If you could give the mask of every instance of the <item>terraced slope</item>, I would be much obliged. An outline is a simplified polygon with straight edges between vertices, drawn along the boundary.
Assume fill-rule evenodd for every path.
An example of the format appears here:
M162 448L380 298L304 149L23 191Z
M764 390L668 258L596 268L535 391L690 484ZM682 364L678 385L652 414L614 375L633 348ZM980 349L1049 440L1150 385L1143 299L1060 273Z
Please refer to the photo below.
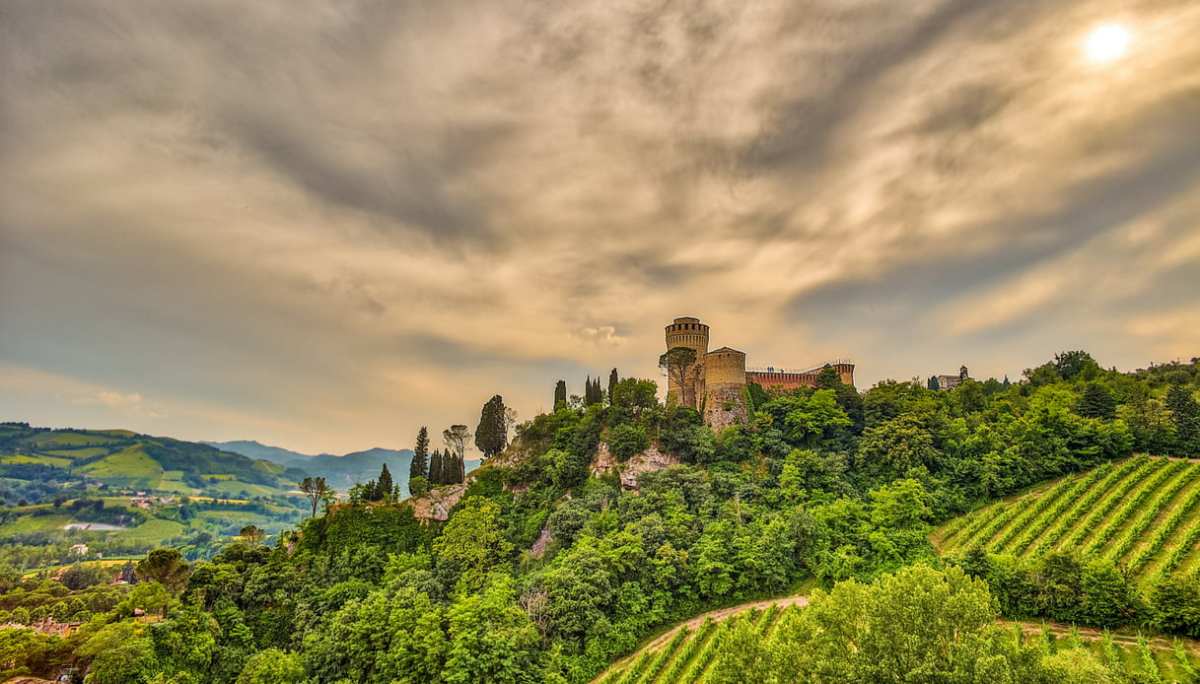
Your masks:
M998 502L948 522L934 534L934 542L945 555L959 555L978 545L994 553L1007 553L1022 557L1037 557L1053 551L1077 551L1085 556L1107 558L1123 564L1142 581L1147 581L1165 572L1188 571L1200 566L1200 463L1159 457L1138 456L1051 482L1022 495Z

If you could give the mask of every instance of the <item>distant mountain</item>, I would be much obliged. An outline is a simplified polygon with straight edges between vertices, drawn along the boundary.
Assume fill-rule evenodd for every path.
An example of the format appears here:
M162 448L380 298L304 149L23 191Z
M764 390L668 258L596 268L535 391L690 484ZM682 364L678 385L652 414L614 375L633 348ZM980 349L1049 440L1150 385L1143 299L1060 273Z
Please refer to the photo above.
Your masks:
M309 455L279 447L264 445L252 439L222 442L209 442L215 447L254 458L266 459L278 464L301 470L312 476L325 477L329 485L340 490L345 490L355 484L377 479L384 462L388 465L394 482L399 485L403 494L407 495L408 475L413 453L410 449L395 450L378 447L340 455L327 454ZM465 467L468 472L479 466L480 460L466 460Z
M267 460L285 466L299 465L313 459L314 455L297 452L285 448L263 444L254 440L236 440L224 442L204 442L204 443L226 451L240 454L251 458Z

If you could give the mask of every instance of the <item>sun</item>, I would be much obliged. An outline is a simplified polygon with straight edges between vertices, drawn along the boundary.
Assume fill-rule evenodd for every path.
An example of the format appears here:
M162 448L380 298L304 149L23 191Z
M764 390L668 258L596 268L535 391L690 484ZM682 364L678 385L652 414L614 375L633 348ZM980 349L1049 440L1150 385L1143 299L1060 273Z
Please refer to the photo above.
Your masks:
M1110 63L1119 59L1125 55L1131 41L1131 35L1128 29L1119 24L1109 23L1098 26L1090 32L1085 42L1084 50L1089 61L1100 64Z

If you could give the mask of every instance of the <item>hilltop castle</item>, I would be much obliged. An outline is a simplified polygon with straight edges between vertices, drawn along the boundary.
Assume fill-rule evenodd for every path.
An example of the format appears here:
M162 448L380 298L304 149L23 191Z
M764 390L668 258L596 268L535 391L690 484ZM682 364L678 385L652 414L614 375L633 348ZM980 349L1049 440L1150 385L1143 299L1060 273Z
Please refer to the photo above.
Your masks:
M702 414L706 423L716 429L747 420L746 388L748 383L756 383L769 390L789 390L804 387L816 387L818 375L825 365L802 371L768 368L746 370L746 353L729 347L708 351L709 326L694 317L678 317L664 329L667 351L680 347L694 350L696 361L680 372L676 369L668 369L668 400L694 408ZM843 383L853 385L854 364L840 361L829 364L838 374ZM684 380L681 386L679 376Z

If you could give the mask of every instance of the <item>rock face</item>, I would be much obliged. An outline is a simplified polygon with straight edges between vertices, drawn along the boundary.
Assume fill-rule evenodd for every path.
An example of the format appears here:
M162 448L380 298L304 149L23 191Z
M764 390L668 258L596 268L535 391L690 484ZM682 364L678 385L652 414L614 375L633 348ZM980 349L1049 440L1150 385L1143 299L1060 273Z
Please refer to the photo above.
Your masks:
M415 517L421 520L446 521L449 516L449 511L462 499L467 487L465 483L436 487L427 494L410 500L413 507Z
M607 472L616 471L620 477L622 488L629 490L637 490L639 477L645 473L658 471L680 463L679 457L661 452L653 445L646 450L633 456L625 463L619 463L609 450L606 443L601 442L593 459L590 469L592 475L600 475Z
M637 454L620 467L621 484L624 489L638 490L638 480L642 474L662 470L674 465L678 465L680 461L678 457L660 452L653 444L649 449Z

